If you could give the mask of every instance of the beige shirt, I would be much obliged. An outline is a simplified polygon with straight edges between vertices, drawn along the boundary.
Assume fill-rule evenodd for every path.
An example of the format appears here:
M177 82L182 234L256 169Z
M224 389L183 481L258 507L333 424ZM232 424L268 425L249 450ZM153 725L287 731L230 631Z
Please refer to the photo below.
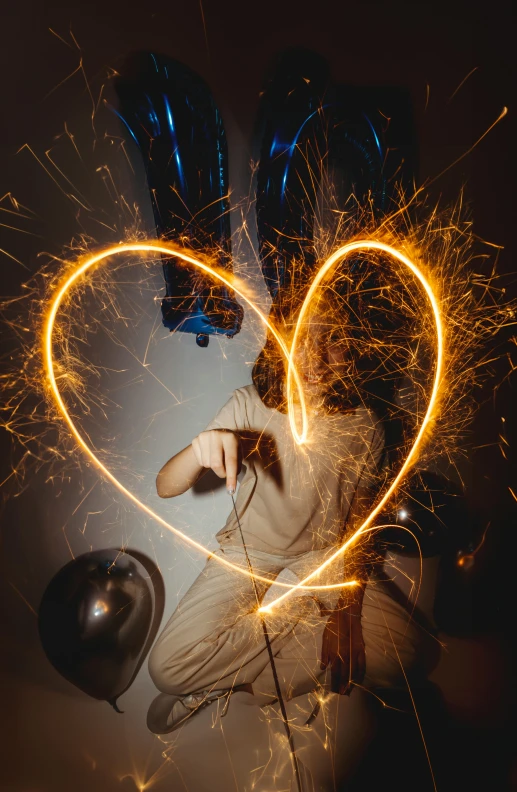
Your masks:
M255 387L250 385L236 390L206 430L221 428L235 431L242 439L245 471L236 496L236 505L246 545L269 553L291 555L323 548L341 541L348 513L357 487L374 487L384 444L384 429L375 414L365 408L358 408L351 414L309 415L309 440L299 447L292 436L288 416L263 404ZM233 510L224 527L216 536L220 543L242 544Z

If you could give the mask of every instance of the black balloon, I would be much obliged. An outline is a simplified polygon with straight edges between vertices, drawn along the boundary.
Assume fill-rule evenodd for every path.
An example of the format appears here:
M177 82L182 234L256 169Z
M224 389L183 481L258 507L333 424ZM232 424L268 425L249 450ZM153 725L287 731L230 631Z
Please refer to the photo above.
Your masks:
M116 700L131 684L154 638L163 610L163 603L157 599L146 567L136 557L111 549L88 553L80 556L63 567L50 582L43 596L39 611L39 633L44 650L50 662L63 677L94 698L109 701L116 709ZM145 557L137 554L145 563Z

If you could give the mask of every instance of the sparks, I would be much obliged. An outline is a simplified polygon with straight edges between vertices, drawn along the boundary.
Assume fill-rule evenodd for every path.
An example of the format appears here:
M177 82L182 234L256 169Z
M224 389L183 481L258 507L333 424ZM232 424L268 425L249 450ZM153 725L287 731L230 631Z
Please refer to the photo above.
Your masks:
M386 492L361 525L337 551L319 567L298 584L266 606L261 607L260 612L268 612L319 575L322 571L354 545L387 503L416 459L426 431L435 412L442 380L444 352L444 336L439 302L430 284L419 267L404 254L391 246L374 240L358 240L337 250L320 269L313 281L303 304L298 318L288 361L288 392L290 411L293 407L293 395L290 383L295 374L293 359L299 330L304 316L320 283L334 266L355 251L362 250L374 250L381 251L405 265L419 281L425 292L431 307L435 324L436 340L436 359L433 385L427 409L413 444L399 472ZM294 427L294 414L290 426ZM299 439L304 439L302 434Z
M113 246L79 261L73 271L61 284L53 295L43 328L43 350L44 366L52 396L71 433L82 450L106 478L137 506L167 529L202 553L248 577L249 571L218 556L167 522L142 502L116 478L94 453L77 428L66 407L56 379L53 348L53 334L59 309L73 288L87 272L116 255L127 253L155 253L177 257L185 263L194 266L233 289L258 316L274 337L287 362L288 372L287 380L289 420L293 437L300 446L308 440L308 419L302 384L293 360L300 327L318 286L335 264L357 250L374 250L386 253L406 265L421 283L430 301L436 326L437 349L434 382L427 410L413 445L400 471L383 497L360 527L333 556L297 585L278 582L287 592L260 610L269 611L292 593L300 589L330 589L356 585L356 580L326 585L306 585L333 561L357 541L394 492L416 457L425 432L436 406L443 365L443 334L438 301L429 283L420 269L403 253L385 243L373 240L359 240L338 249L321 267L312 283L299 314L290 349L272 323L240 286L237 279L228 277L227 273L213 268L183 250L158 242L145 242ZM302 431L298 432L295 413L293 379L296 386L302 416ZM269 584L270 580L253 573L253 577Z

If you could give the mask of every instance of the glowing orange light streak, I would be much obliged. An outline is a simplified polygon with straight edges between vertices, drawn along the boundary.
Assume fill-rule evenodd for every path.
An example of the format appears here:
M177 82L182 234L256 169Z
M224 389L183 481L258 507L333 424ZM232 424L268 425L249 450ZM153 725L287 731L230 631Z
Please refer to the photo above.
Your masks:
M92 451L79 432L69 414L58 387L54 369L53 346L53 333L58 312L65 297L82 276L98 264L112 256L124 253L153 252L175 257L202 270L235 291L259 317L272 333L288 363L287 387L289 420L293 436L299 445L306 441L308 430L307 411L301 382L293 361L294 354L301 324L316 289L329 270L341 259L356 250L378 250L389 254L407 266L422 284L431 304L436 325L437 339L437 353L435 377L429 405L416 439L399 473L379 503L360 527L338 551L299 584L294 585L275 581L275 585L288 589L286 593L259 610L268 611L298 589L325 590L357 585L357 580L327 585L305 585L351 546L367 528L391 496L414 460L436 405L443 365L443 334L438 303L430 285L419 268L403 254L387 244L373 240L364 240L351 243L337 250L319 270L307 294L298 317L290 351L274 326L239 286L236 280L176 248L159 242L132 243L113 246L83 260L63 282L53 298L43 329L43 357L52 395L59 410L78 444L94 464L113 485L141 509L168 530L207 556L243 575L250 576L249 571L215 554L170 524L142 502L119 481ZM299 395L302 423L301 433L297 431L294 407L293 378ZM273 582L269 579L253 573L254 578L268 584Z
M53 334L58 312L65 298L84 275L98 264L112 256L127 253L135 253L150 252L174 256L202 270L231 288L250 306L269 329L277 341L285 356L289 359L289 352L283 340L269 320L243 291L233 279L173 246L154 242L115 245L79 262L72 273L64 279L53 297L43 328L43 354L44 364L53 398L70 431L82 450L109 481L121 492L148 515L184 541L207 556L239 573L249 577L248 570L216 555L199 543L170 524L142 502L115 477L90 448L75 425L66 407L58 387L55 374L53 350ZM305 428L307 418L302 386L295 368L293 373L299 392L303 423ZM325 586L307 586L311 589L336 588L356 585L356 580ZM254 578L268 584L272 583L271 579L253 573ZM291 589L291 584L279 582L275 584Z
M436 407L443 371L444 347L443 329L439 304L431 286L420 269L404 254L388 244L373 240L359 240L339 248L322 266L316 275L307 294L299 314L288 359L289 363L287 381L288 401L291 409L293 405L292 378L295 374L293 359L300 329L303 319L316 290L329 271L341 260L357 250L365 251L371 250L384 252L408 267L425 291L431 306L436 329L436 359L434 380L428 407L415 440L399 472L384 495L362 524L342 546L319 567L298 584L266 606L259 609L263 612L269 612L277 605L313 579L334 561L346 552L360 537L387 503L414 461ZM301 435L296 434L301 442L303 431ZM296 427L292 431L297 432Z

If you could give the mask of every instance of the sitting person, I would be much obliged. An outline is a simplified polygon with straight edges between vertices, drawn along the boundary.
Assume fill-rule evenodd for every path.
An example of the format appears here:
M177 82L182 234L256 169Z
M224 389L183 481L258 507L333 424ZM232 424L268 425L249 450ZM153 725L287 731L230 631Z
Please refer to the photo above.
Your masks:
M287 413L285 364L270 338L253 368L253 384L237 389L207 428L163 466L156 479L159 497L174 497L188 490L209 468L225 480L228 491L234 495L242 459L246 468L227 522L217 535L219 546L214 555L246 570L247 556L257 579L238 572L212 557L179 604L153 648L149 662L150 675L161 693L150 706L148 728L159 734L171 732L213 701L223 698L227 707L232 690L252 692L261 707L277 699L277 684L286 700L321 687L339 694L349 694L355 682L371 688L406 686L406 679L423 672L422 657L427 636L371 569L375 553L368 533L308 584L330 588L300 589L264 616L277 677L276 685L257 605L283 570L290 570L300 581L322 564L364 520L377 494L386 457L386 403L392 400L397 377L388 378L386 366L371 353L364 360L350 330L354 322L349 300L345 309L335 290L327 290L315 302L294 356L302 384L309 417L309 441L300 447L293 438ZM384 396L375 399L371 372L381 372ZM355 579L354 586L334 585ZM301 415L295 395L295 413ZM277 597L286 591L276 587Z

